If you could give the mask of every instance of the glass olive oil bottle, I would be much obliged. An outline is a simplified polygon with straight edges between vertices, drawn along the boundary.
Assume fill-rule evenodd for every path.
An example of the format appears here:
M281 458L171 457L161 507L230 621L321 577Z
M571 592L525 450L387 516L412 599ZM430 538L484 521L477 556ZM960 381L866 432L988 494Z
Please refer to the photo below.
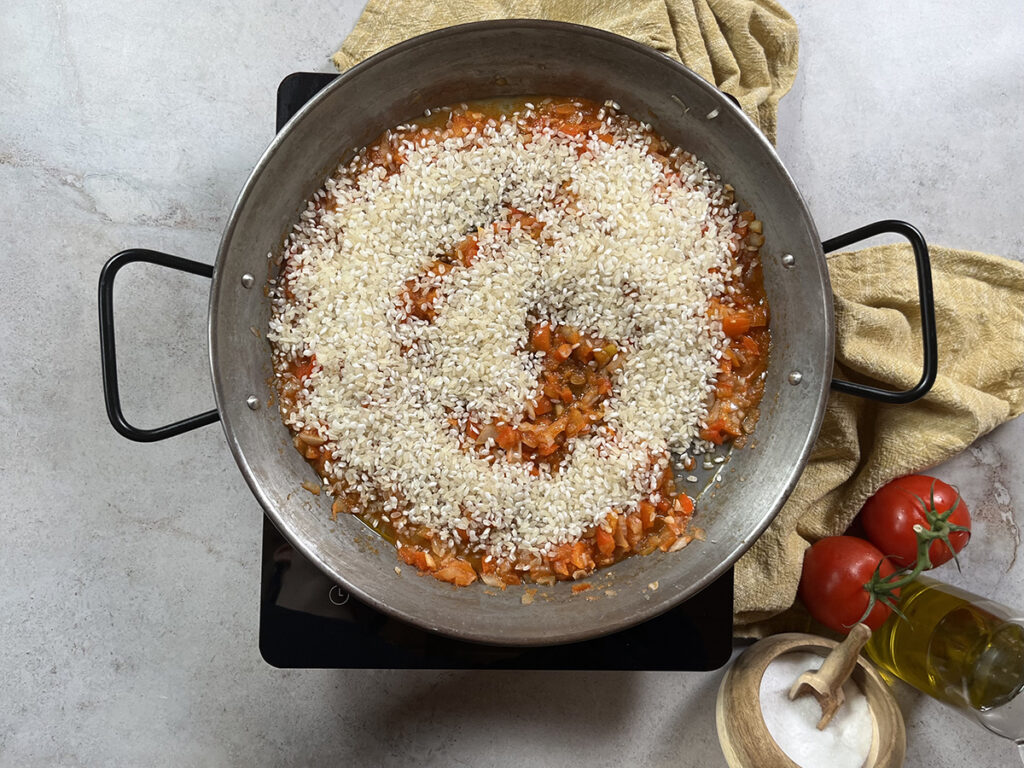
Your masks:
M937 699L966 710L991 730L1013 740L1024 738L1024 629L1024 621L1004 606L926 577L920 577L901 591L899 609L906 617L906 621L894 613L872 636L866 647L869 657L882 669Z

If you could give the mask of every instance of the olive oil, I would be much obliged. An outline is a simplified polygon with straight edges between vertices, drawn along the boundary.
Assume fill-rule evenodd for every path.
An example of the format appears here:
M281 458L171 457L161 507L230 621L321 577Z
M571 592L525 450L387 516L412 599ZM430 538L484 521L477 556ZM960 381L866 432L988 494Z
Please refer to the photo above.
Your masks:
M1024 687L1024 626L1007 608L954 587L923 577L903 588L898 607L906 619L893 613L873 635L865 648L869 656L880 668L941 701L980 713L1002 707L1019 695Z

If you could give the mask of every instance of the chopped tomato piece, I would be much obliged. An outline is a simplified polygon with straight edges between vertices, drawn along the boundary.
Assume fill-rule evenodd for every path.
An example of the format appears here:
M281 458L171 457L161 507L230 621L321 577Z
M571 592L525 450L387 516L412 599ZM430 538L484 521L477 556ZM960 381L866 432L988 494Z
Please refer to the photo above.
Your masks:
M528 213L511 207L508 219L510 225L514 226L518 224L522 230L527 232L531 237L536 238L540 235L545 225L535 217Z
M546 323L541 323L533 327L531 334L531 344L537 351L547 352L551 350L552 340L552 331L551 326Z
M699 436L703 439L719 445L724 441L724 436L722 428L725 422L717 421L702 428L699 432Z
M555 380L548 380L543 387L543 393L553 401L561 400L561 385Z
M655 516L656 510L655 505L648 501L640 501L638 509L643 530L649 530L653 527L655 520Z
M464 266L468 267L472 265L479 250L479 245L476 236L470 236L461 242L456 249L458 254L459 260Z
M576 136L593 130L601 126L601 122L594 119L584 120L577 122L562 121L556 124L557 129L570 136Z
M572 555L572 546L567 544L558 547L555 551L551 558L552 566L556 572L564 576L569 576L569 567Z
M511 425L504 424L498 427L496 438L498 445L503 449L507 451L512 450L519 441L517 432Z
M579 569L586 569L593 565L593 563L587 552L587 546L582 540L576 542L573 546L571 561L574 566Z
M420 570L425 571L429 570L429 566L427 560L426 553L413 547L399 547L397 553L400 559L407 564L414 566Z
M586 425L586 418L581 411L574 407L569 411L568 422L566 428L566 433L568 437L573 437L581 433L584 429Z
M751 327L751 319L749 315L743 312L734 312L726 315L722 319L722 325L724 333L728 336L732 338L740 336L748 331Z
M568 359L572 353L572 346L568 343L562 343L550 353L557 361L562 362Z
M431 574L439 580L451 583L457 586L467 586L477 580L477 575L472 565L464 560L454 559Z

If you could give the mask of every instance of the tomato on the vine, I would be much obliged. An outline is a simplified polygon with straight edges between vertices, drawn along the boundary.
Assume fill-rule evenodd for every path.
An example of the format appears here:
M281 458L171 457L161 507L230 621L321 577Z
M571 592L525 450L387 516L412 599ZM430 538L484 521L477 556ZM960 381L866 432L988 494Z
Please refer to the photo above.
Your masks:
M859 515L859 519L869 540L900 567L914 567L918 554L918 539L915 529L916 524L937 534L928 547L928 558L933 568L948 561L967 544L970 534L971 519L967 506L954 488L938 479L922 475L910 475L888 482L866 502Z
M888 618L899 591L892 591L890 595L873 594L865 587L871 585L876 572L881 579L887 578L897 570L875 546L864 540L849 536L834 536L817 541L805 553L799 589L799 597L816 620L836 631L846 633L858 622L864 622L874 631Z

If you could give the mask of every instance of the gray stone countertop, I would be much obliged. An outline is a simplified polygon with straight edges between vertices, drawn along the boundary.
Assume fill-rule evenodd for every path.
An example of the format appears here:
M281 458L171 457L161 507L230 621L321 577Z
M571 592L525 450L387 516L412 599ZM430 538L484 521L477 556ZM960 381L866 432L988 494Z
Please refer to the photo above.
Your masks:
M0 410L5 426L0 457L0 765L459 765L724 766L714 726L714 699L722 673L514 673L276 670L263 662L256 643L261 512L242 480L216 425L150 446L129 443L110 429L101 404L95 282L107 256L140 245L210 262L235 196L273 131L275 86L290 71L329 71L328 58L360 14L361 1L186 4L99 1L10 3L1 15L0 220L5 287L0 338ZM901 217L919 225L932 242L1022 258L1021 207L1024 191L1024 13L1019 2L823 3L789 1L801 30L800 74L779 115L779 152L802 188L824 238L879 218ZM148 425L211 406L204 331L207 285L202 279L142 268L124 272L117 294L123 389L127 414ZM963 559L963 577L944 569L942 577L1004 602L1024 605L1024 564L1018 561L1024 480L1015 463L1024 448L1024 422L1003 426L935 472L960 485L976 516L975 536ZM1012 747L928 698L900 689L909 738L908 767L1010 766Z

